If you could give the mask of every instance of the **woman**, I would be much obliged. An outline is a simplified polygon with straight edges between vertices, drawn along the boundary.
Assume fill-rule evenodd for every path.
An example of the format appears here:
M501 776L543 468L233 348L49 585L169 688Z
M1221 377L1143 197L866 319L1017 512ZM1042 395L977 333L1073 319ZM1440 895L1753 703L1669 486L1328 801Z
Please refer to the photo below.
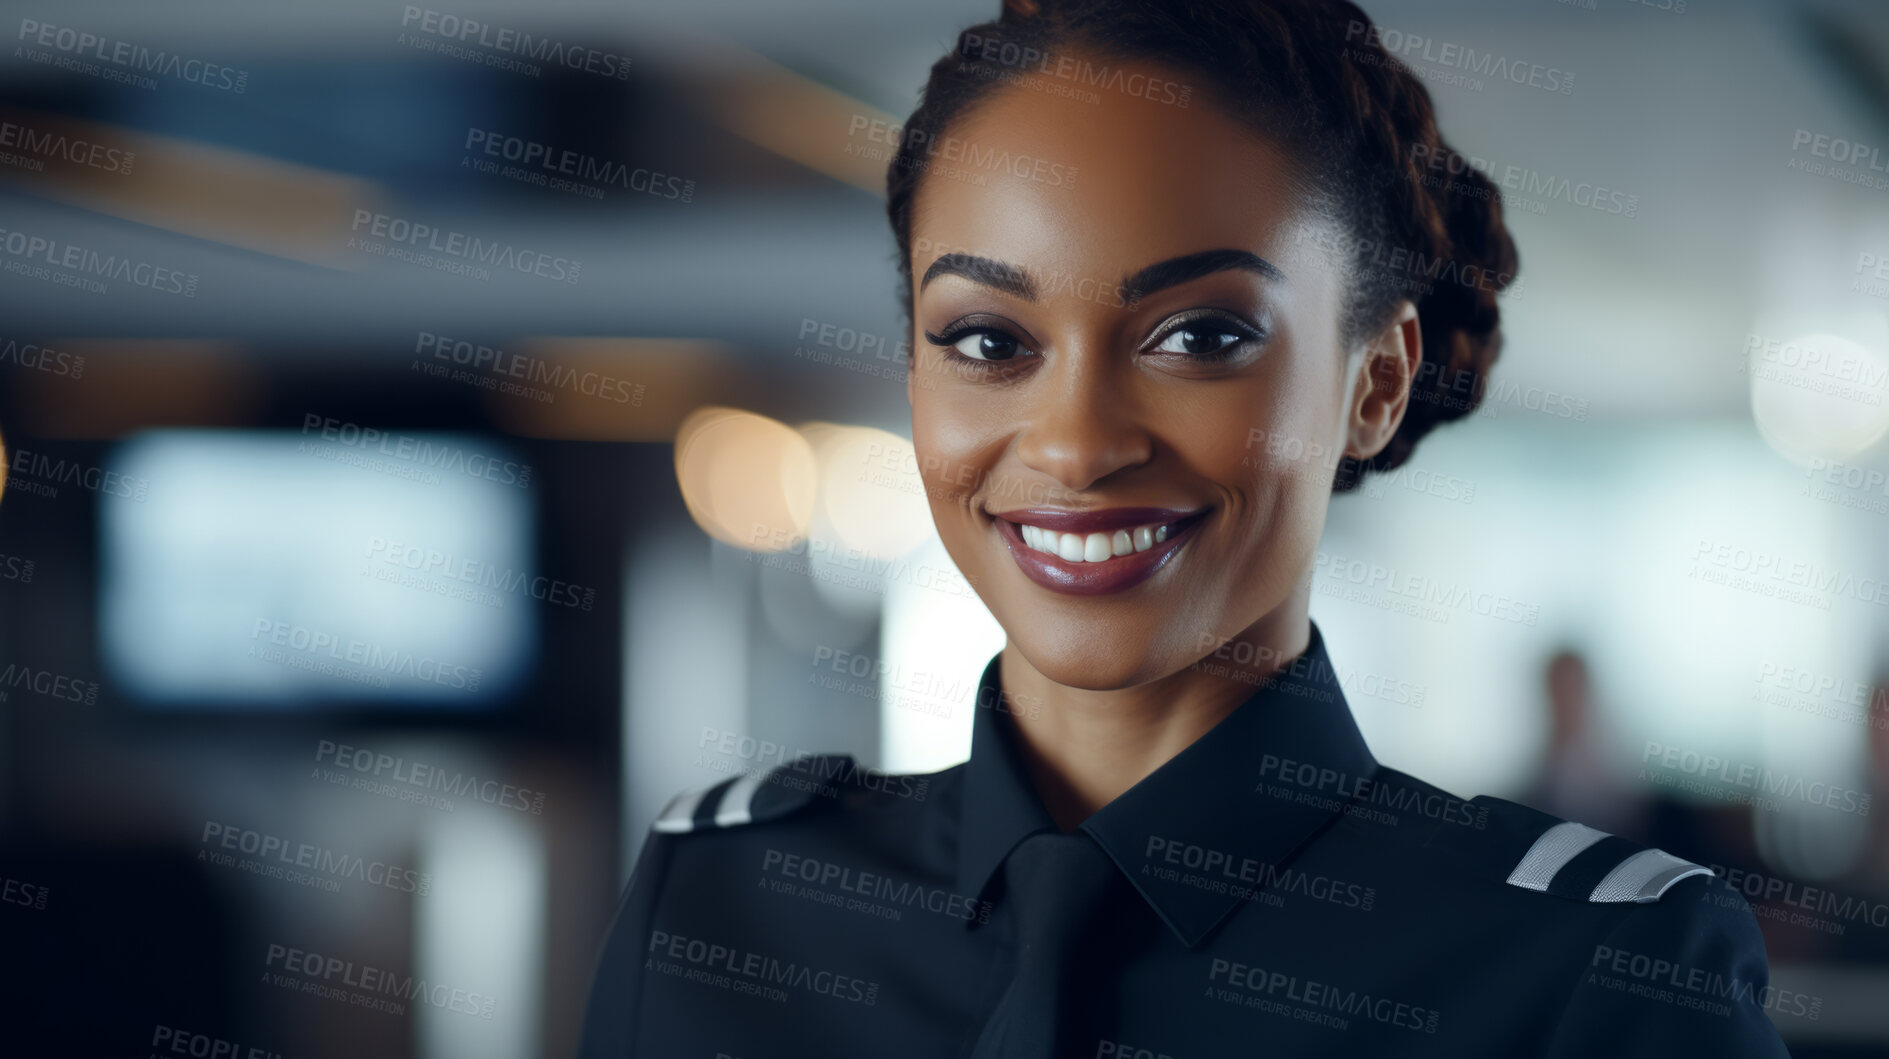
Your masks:
M655 823L610 937L591 997L585 1056L993 1056L1444 1055L1784 1055L1765 1010L1791 1001L1769 988L1761 940L1745 902L1703 867L1509 802L1457 798L1375 761L1354 724L1308 611L1311 566L1331 493L1402 462L1432 425L1469 412L1499 345L1496 296L1517 268L1495 190L1439 138L1426 89L1380 43L1366 15L1340 0L1128 4L1013 2L936 64L887 178L913 343L912 435L942 542L1009 636L982 676L969 762L927 777L873 777L844 758L811 758L679 796Z

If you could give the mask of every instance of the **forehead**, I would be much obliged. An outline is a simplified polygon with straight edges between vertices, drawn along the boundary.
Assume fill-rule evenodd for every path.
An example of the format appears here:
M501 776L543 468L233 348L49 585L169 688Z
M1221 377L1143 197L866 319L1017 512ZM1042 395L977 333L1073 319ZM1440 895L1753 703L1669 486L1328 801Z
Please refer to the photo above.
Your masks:
M989 92L929 144L912 215L912 259L915 275L946 252L973 253L1036 269L1081 269L1114 278L1156 261L1206 249L1229 247L1251 250L1283 265L1318 223L1296 186L1286 150L1258 129L1238 121L1197 90L1174 103L1175 94L1140 87L1187 82L1186 74L1154 64L1087 59L1088 69L1108 68L1108 76L1094 87L1037 73Z

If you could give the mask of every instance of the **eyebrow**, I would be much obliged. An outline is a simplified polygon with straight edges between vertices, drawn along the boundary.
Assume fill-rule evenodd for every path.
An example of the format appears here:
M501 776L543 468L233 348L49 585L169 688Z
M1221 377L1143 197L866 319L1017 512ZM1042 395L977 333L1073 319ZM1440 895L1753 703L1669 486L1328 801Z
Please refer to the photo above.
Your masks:
M1234 270L1249 271L1275 281L1283 281L1286 275L1275 265L1258 255L1240 249L1224 248L1187 254L1152 264L1123 278L1121 287L1137 298L1221 271ZM1027 271L1017 266L976 255L952 253L940 257L929 266L918 284L921 291L934 279L946 275L959 275L980 284L1032 301L1037 299L1036 285Z

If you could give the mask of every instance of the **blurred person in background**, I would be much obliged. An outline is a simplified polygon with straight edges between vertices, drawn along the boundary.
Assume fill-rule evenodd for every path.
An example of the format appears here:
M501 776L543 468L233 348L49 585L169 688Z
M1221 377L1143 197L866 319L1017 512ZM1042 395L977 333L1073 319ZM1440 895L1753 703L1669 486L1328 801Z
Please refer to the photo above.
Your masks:
M1462 799L1376 761L1357 729L1309 606L1312 567L1331 495L1405 461L1427 430L1473 411L1500 344L1498 296L1518 267L1496 189L1441 138L1429 94L1356 6L1337 0L1236 0L1144 4L1012 1L936 63L888 171L888 203L911 330L913 439L936 526L952 558L1008 634L979 683L970 761L928 776L885 775L838 756L808 757L679 795L654 823L599 961L581 1050L585 1056L1201 1056L1239 1053L1494 1056L1779 1056L1762 942L1746 903L1702 865L1500 798ZM1674 976L1727 986L1707 999L1674 989Z
M1549 736L1536 777L1522 799L1523 803L1606 831L1644 840L1647 827L1647 800L1614 765L1619 755L1608 753L1610 744L1603 713L1595 709L1592 680L1585 657L1575 648L1563 648L1552 655L1545 668L1545 698L1549 722Z

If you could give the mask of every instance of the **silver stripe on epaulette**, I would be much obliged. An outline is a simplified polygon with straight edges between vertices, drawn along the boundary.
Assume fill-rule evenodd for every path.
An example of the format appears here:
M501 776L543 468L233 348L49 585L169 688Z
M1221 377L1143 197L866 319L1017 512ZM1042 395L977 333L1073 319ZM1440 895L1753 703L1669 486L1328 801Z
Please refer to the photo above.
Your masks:
M717 826L728 826L750 823L753 796L770 773L772 769L758 768L739 778L724 794L713 818Z
M1682 879L1695 875L1712 873L1709 868L1677 857L1657 848L1649 848L1633 854L1614 867L1595 887L1588 900L1596 902L1624 902L1649 903L1657 901L1670 886Z
M684 833L694 829L694 814L707 793L714 785L681 792L673 798L652 824L653 830L666 833Z
M1610 834L1575 822L1563 822L1553 826L1539 836L1508 877L1507 882L1520 887L1545 892L1554 876L1580 853Z

